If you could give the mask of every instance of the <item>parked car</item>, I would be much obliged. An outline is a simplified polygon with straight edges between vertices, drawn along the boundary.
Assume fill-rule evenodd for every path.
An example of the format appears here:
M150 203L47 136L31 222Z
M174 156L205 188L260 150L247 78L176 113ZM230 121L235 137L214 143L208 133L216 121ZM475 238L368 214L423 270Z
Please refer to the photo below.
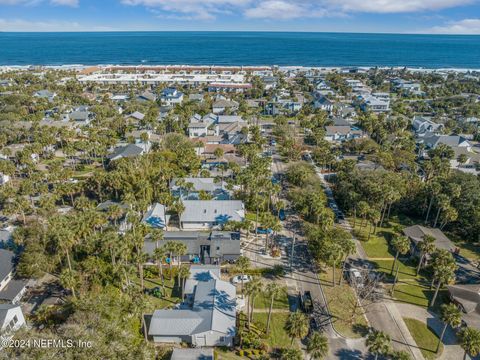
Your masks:
M349 281L352 286L360 288L363 287L363 280L361 274L359 270L355 268L350 268L348 273L349 277Z
M304 312L308 314L312 313L313 311L313 302L312 298L311 293L310 291L305 291L300 297L301 303L301 307Z
M243 282L244 283L250 282L252 279L253 278L249 275L237 275L232 278L231 281L234 284L238 284Z
M270 234L274 232L270 229L269 228L267 229L259 227L257 229L257 234Z

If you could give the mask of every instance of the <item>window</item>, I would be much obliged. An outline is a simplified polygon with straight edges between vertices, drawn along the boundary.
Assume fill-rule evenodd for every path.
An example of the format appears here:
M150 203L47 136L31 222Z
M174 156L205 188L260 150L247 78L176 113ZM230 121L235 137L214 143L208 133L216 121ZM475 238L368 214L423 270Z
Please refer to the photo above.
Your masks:
M15 324L18 322L18 318L17 315L15 315L12 321L14 321L14 325Z
M220 249L219 245L218 247L217 245L216 250L219 251Z
M225 337L220 337L219 340L221 342L225 342Z

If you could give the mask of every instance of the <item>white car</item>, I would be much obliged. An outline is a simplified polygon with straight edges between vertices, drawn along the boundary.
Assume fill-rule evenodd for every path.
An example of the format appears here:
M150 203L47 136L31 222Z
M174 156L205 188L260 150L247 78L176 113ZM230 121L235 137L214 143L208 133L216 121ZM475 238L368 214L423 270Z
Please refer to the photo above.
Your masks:
M249 275L236 275L238 276L234 276L231 281L234 284L238 284L244 282L242 283L246 283L252 280L252 277Z

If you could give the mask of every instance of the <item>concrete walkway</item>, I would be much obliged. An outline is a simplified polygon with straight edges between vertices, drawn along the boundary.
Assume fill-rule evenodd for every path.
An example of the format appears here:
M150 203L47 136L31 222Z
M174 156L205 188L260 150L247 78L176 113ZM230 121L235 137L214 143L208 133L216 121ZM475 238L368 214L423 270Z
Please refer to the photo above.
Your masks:
M436 314L433 313L424 308L410 304L400 303L395 304L403 318L413 318L427 324L439 337L443 328L443 324ZM464 352L458 343L454 330L450 327L448 327L443 339L444 350L442 354L438 359L444 360L457 359L461 359Z

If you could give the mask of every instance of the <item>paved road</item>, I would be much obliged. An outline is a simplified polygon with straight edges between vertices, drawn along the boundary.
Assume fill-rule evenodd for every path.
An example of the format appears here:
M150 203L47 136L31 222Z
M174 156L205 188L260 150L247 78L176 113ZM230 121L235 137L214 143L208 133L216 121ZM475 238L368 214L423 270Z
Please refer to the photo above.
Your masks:
M408 330L400 312L399 312L395 303L386 297L385 300L368 305L366 315L369 325L390 335L392 339L392 344L395 349L409 352L415 360L425 360L413 338ZM352 227L346 219L341 226L352 233L352 236L356 244L357 252L351 259L353 260L357 259L364 260L368 258L359 240L353 234ZM316 171L324 186L325 193L331 202L336 203L333 197L333 193L328 183L318 167L316 167Z

